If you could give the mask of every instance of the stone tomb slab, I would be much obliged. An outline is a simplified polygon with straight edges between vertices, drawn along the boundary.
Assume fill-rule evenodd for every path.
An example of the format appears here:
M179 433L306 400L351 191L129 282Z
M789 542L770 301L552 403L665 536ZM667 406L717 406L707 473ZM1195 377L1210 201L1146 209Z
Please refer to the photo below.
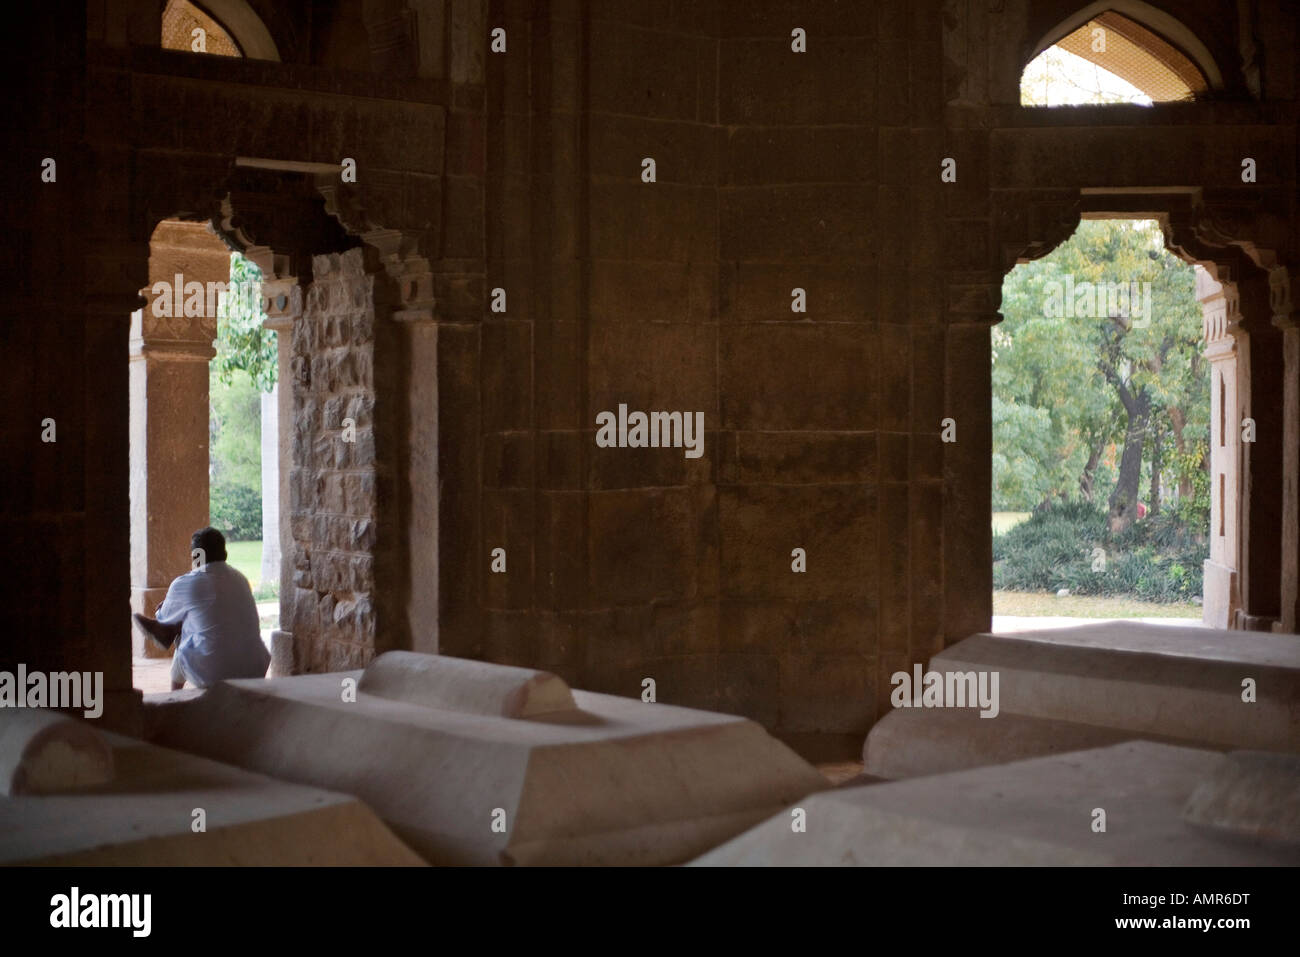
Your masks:
M762 820L790 802L828 785L824 777L754 722L732 716L570 689L551 674L447 657L389 651L362 671L221 683L193 701L165 706L151 723L160 742L278 777L359 796L431 864L644 865L682 863Z
M111 778L90 783L84 776L56 793L47 785L40 794L22 793L0 797L0 864L117 866L234 865L424 865L422 860L399 841L371 810L354 797L282 781L115 734L81 728L81 733L93 735L111 755ZM206 831L194 832L194 809L204 810Z
M932 657L926 671L999 673L999 714L983 719L975 709L895 708L871 729L863 749L865 773L890 779L929 774L1101 746L1138 738L1199 748L1300 751L1300 636L1115 622L1008 635L976 634ZM1255 702L1243 702L1243 680L1254 679Z
M1300 853L1300 755L1237 750L1227 755L1211 778L1202 781L1187 802L1183 816L1188 823L1248 838L1295 845Z
M1183 819L1184 805L1202 782L1212 778L1225 757L1217 752L1136 741L1114 746L957 772L834 790L809 796L799 804L806 813L806 833L794 833L789 809L692 862L702 866L796 866L863 865L875 866L1198 865L1239 866L1300 864L1300 846L1248 841L1195 827ZM1093 831L1096 808L1105 810L1105 833Z

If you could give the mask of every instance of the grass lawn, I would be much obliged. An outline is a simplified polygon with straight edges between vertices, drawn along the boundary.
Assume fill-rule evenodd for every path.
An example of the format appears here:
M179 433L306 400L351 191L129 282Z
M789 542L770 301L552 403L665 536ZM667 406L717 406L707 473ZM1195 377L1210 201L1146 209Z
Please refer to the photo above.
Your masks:
M1202 607L1189 603L1155 603L1120 597L1070 595L1059 598L1050 593L993 590L993 611L995 615L1099 618L1186 618L1201 619Z
M992 512L992 527L994 536L1004 534L1016 525L1030 518L1031 512Z
M241 572L248 580L253 591L257 592L261 584L261 571L262 541L226 542L227 562Z

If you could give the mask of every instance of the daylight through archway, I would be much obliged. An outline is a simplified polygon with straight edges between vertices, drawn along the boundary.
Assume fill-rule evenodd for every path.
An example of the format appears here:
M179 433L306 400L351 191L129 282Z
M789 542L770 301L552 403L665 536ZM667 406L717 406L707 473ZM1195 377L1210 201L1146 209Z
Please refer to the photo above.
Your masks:
M1157 32L1111 9L1086 21L1037 54L1026 66L1021 77L1021 105L1047 107L1130 103L1149 106L1157 102L1187 102L1205 93L1208 88L1206 78L1193 60Z
M1210 363L1207 359L1195 268L1165 249L1163 231L1155 220L1084 220L1073 235L1044 258L1014 267L1003 282L1002 323L992 329L993 433L994 630L1014 630L1043 623L1021 619L1202 619L1202 567L1208 558L1211 505L1210 453L1211 431Z

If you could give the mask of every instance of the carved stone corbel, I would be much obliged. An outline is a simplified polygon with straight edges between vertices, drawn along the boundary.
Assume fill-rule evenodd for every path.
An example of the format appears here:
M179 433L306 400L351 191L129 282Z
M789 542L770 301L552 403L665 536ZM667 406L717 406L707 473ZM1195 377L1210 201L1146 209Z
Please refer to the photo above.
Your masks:
M325 210L341 223L347 231L361 239L370 250L372 256L390 282L393 296L393 319L402 322L427 322L433 320L435 305L432 271L426 255L428 236L424 230L385 227L371 216L366 192L356 184L344 184L331 177L318 177L316 187L325 200Z

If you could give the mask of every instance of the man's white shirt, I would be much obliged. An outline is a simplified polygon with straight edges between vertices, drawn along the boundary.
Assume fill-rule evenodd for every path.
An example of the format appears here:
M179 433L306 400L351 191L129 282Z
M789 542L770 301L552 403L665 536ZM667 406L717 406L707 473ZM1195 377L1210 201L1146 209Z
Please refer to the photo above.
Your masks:
M159 622L181 625L181 637L176 651L191 681L201 688L224 679L264 677L270 661L270 655L261 638L257 608L247 578L225 561L210 562L174 580L155 616Z

